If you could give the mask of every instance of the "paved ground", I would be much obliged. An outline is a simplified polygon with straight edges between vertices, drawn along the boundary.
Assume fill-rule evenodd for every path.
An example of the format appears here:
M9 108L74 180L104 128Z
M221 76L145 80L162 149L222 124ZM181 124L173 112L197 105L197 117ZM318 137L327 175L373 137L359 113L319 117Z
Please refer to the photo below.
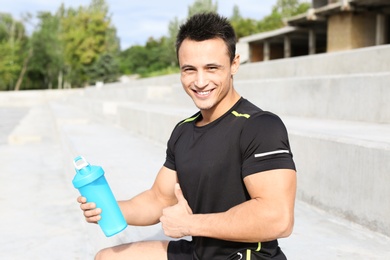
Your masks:
M0 107L0 203L2 207L0 217L0 259L92 259L95 252L100 248L111 245L143 239L164 239L159 225L141 228L129 227L123 232L111 238L106 238L97 225L86 224L75 200L79 193L70 184L74 175L72 160L76 155L82 154L93 164L101 165L105 169L107 178L118 200L123 199L136 194L151 185L155 174L164 161L165 147L130 133L123 129L77 110L59 101L37 104L30 107ZM298 201L296 207L296 223L293 235L289 238L280 240L280 244L290 260L313 259L319 260L340 259L354 260L359 259L390 259L390 239L338 218Z

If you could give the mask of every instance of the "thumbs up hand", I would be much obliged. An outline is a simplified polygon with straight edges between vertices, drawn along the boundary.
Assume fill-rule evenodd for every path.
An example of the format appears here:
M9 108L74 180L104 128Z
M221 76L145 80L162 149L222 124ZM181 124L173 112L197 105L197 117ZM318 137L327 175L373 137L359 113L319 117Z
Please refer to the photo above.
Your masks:
M174 192L177 199L177 204L170 207L165 208L160 219L165 235L174 238L179 238L190 235L190 222L191 224L190 218L193 213L186 200L178 183L176 183Z

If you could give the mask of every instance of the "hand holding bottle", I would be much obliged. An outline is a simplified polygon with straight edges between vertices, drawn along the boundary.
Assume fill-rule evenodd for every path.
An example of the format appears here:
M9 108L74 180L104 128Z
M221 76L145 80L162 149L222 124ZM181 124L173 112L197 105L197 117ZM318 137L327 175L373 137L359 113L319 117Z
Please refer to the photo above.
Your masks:
M104 233L107 237L112 236L122 231L127 227L127 223L123 215L106 179L102 167L89 164L83 157L79 156L74 159L74 163L76 174L72 182L75 188L78 189L81 195L77 200L81 204L80 207L83 211L87 222L94 223L98 223Z
M85 197L81 196L80 195L77 199L77 202L80 203L80 207L87 222L90 223L98 224L98 222L101 218L101 210L100 208L96 208L96 204L92 202L87 202L87 200Z

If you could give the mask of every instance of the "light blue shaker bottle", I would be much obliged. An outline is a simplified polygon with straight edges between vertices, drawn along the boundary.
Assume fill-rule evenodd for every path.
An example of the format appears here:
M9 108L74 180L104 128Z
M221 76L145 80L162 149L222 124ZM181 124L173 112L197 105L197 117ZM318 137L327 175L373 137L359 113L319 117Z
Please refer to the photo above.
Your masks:
M104 170L99 166L90 165L82 156L79 156L74 159L74 163L76 174L72 182L74 187L79 190L80 194L84 197L86 197L88 202L94 202L97 208L102 208L101 219L97 222L107 237L113 236L126 228L127 224L115 198L104 176Z

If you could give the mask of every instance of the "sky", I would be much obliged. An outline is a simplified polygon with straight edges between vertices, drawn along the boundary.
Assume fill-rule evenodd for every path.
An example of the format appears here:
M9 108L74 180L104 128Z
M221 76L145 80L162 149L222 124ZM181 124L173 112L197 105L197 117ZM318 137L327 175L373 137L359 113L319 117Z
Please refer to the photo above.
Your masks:
M134 45L144 45L147 41L149 37L159 38L168 35L168 25L176 16L180 21L185 19L188 14L188 7L193 4L196 0L106 0L113 24L117 30L117 35L120 40L122 50ZM65 0L61 1L49 0L0 0L0 12L5 13L10 13L14 19L20 20L22 16L29 12L33 15L36 15L38 11L48 11L54 14L63 2L66 8L71 7L76 8L80 6L88 6L91 0ZM218 2L218 13L229 18L232 14L234 5L238 5L241 15L245 18L251 18L259 20L270 13L277 0L213 0L213 3Z

